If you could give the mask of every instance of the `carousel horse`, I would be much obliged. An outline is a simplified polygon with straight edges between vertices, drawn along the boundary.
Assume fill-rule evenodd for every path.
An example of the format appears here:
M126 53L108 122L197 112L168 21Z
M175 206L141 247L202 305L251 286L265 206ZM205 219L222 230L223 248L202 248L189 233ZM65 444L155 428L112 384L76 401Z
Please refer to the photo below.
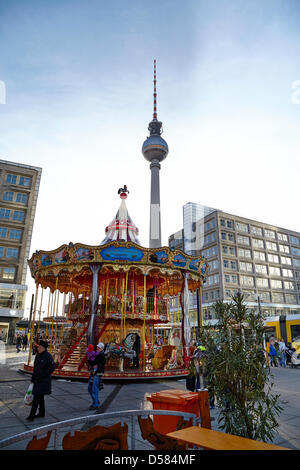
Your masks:
M104 353L107 360L111 357L113 358L120 359L120 372L123 372L123 368L124 358L129 358L132 362L136 356L136 352L133 348L135 341L136 337L136 333L128 333L122 345L118 344L115 342L109 342L106 346Z

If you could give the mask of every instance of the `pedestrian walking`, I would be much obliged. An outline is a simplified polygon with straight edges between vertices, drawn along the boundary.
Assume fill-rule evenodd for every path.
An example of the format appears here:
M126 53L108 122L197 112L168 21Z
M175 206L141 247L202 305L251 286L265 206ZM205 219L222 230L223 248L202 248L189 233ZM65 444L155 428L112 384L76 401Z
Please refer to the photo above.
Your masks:
M280 362L280 366L285 368L286 366L286 350L287 348L285 342L283 338L282 337L279 343Z
M44 395L48 395L51 394L51 375L55 368L54 360L49 352L47 351L48 343L42 340L40 340L37 347L37 353L35 358L33 372L31 380L33 384L33 401L31 410L29 415L26 419L32 422L36 417L45 417L45 406ZM36 412L39 407L39 412L36 416Z
M16 345L17 353L19 353L21 348L22 339L20 335L18 333L16 341Z
M270 341L269 351L270 361L270 365L276 367L278 366L277 361L277 351L274 346L274 342L272 341Z
M27 333L25 333L22 340L22 350L26 352L27 347L28 343L28 338Z
M104 352L104 345L101 341L97 346L96 350L97 354L93 360L88 360L90 368L90 374L88 384L88 391L91 396L92 400L92 404L89 408L90 410L94 410L98 409L100 405L99 398L99 389L102 388L102 377L104 370L106 360Z

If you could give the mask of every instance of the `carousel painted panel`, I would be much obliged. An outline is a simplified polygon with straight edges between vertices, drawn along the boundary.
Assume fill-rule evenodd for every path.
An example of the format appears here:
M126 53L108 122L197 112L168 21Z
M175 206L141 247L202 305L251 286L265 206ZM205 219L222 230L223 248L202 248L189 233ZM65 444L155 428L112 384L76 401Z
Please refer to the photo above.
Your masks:
M129 262L138 262L142 260L144 256L144 252L141 250L132 246L128 247L124 246L113 246L113 245L100 250L101 257L104 261Z

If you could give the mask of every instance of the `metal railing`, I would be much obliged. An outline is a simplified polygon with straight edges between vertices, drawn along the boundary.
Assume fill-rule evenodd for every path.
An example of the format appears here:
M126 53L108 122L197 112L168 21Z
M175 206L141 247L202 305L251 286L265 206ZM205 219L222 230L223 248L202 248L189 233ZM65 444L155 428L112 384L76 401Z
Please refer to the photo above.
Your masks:
M91 427L96 424L100 420L117 418L120 421L122 426L127 421L129 421L128 434L130 433L130 441L131 443L130 450L135 450L136 438L136 432L135 430L138 416L145 417L152 415L165 415L182 417L186 420L192 420L192 424L193 426L197 425L200 418L195 415L197 414L171 410L151 410L130 410L91 415L62 421L47 425L9 437L0 441L0 449L8 448L12 445L25 440L32 439L35 435L38 439L46 435L48 431L54 431L54 439L51 447L55 450L60 450L62 447L59 437L59 431L63 429L67 428L67 432L72 430L73 426L84 424L92 423Z

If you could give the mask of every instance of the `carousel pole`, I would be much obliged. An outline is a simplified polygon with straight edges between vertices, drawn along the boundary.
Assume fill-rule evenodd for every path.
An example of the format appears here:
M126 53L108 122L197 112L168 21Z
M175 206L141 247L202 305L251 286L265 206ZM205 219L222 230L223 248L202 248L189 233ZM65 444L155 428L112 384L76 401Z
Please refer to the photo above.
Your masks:
M125 289L124 306L124 339L126 336L126 320L127 302L127 296L128 278L128 271L126 272Z
M57 318L58 317L58 313L59 299L59 290L57 293L57 300L56 313L55 317ZM57 329L57 321L56 319L55 325L54 342L55 347L56 345Z
M47 318L49 318L49 314L51 294L51 290L49 289L48 305L47 314ZM47 321L46 328L46 338L48 338L49 333L48 329L49 331L49 324Z
M121 299L121 322L120 327L121 325L120 332L120 343L122 344L124 336L123 325L123 318L124 312L123 314L124 306L124 297L125 281L125 277L124 275L122 281Z
M39 318L38 327L37 334L39 334L40 329L40 325L41 313L42 307L43 293L44 289L42 287L41 294L40 306L39 311Z
M146 348L145 333L146 315L147 302L146 295L146 274L144 274L144 313L143 332L143 371L145 371L146 363Z
M30 339L30 346L29 350L28 361L27 365L30 365L32 351L33 343L34 328L35 320L36 308L37 304L38 292L39 285L40 284L36 283L36 290L34 303L33 314L32 322L31 326Z
M94 263L90 265L90 268L93 274L92 287L91 312L87 335L87 344L94 344L95 340L95 329L96 315L98 304L98 277L100 269L101 269L102 263Z
M51 332L50 347L50 351L52 354L53 346L53 341L54 325L55 311L56 303L57 291L58 281L58 277L56 277L56 285L54 295L54 299L52 303L52 317Z

